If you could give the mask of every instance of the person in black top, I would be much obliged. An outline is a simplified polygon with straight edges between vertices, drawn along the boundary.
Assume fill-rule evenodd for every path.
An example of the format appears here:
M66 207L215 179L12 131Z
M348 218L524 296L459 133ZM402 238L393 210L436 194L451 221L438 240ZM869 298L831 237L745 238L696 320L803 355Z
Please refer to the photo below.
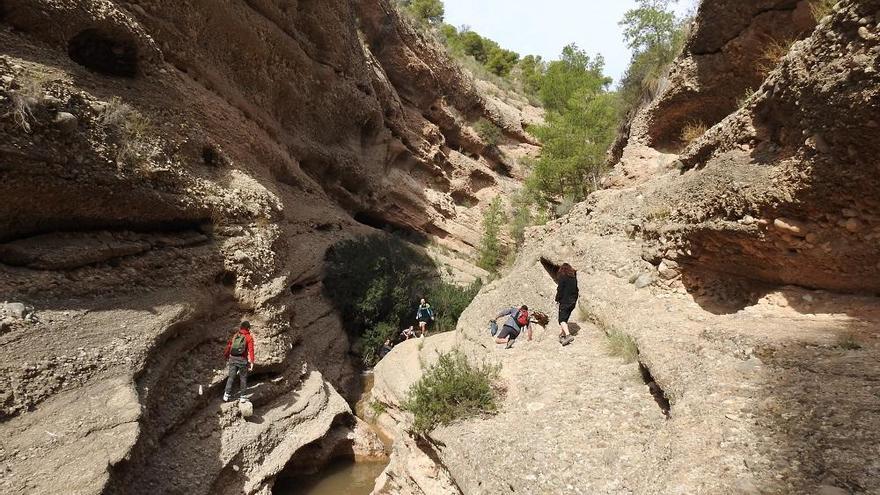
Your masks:
M575 269L569 263L563 263L557 273L557 290L555 300L559 307L558 321L560 326L559 342L564 346L569 344L575 339L571 335L568 326L568 321L577 303L579 293Z

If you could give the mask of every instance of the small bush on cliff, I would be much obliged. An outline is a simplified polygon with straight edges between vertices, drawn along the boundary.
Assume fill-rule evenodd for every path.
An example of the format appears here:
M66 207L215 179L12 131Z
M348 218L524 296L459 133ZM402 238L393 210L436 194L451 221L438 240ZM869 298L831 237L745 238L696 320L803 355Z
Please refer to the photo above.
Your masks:
M498 378L500 367L485 365L473 366L459 350L440 355L437 362L427 370L421 379L409 389L403 408L414 415L412 431L417 434L426 434L438 426L448 424L453 421L484 413L491 413L497 411L497 396L492 382Z
M31 125L35 120L33 110L43 96L43 86L46 79L42 76L22 76L22 80L18 89L11 93L11 101L13 106L12 115L15 122L20 128L29 134L31 130Z
M630 112L644 102L653 99L661 89L669 68L684 46L690 21L689 17L679 18L671 8L675 0L639 0L637 8L628 10L619 24L624 28L624 39L634 52L629 66L620 83L619 92L624 103L622 111Z
M639 351L636 341L630 336L617 330L611 330L606 334L608 351L611 355L623 358L625 363L635 362L638 358Z
M501 140L503 135L501 129L493 123L485 119L481 118L474 124L474 129L480 138L489 146L496 146Z
M470 285L464 287L442 282L433 284L427 292L427 299L437 311L436 320L431 331L436 332L454 331L461 314L473 300L483 284L479 279Z
M491 273L496 273L503 261L504 253L502 245L499 236L502 226L505 222L505 218L500 197L496 197L489 206L484 215L483 226L483 235L480 244L478 266Z
M429 24L438 25L442 23L445 15L445 8L442 0L400 0L400 3L418 20Z

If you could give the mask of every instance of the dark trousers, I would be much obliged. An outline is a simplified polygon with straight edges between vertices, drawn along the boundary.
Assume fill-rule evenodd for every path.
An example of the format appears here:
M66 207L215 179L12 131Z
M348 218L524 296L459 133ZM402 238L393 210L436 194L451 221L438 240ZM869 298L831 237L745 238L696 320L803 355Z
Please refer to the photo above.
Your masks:
M235 378L237 374L240 381L240 387L239 396L243 396L244 392L247 387L248 361L242 357L231 356L227 362L228 375L225 390L225 394L231 396Z

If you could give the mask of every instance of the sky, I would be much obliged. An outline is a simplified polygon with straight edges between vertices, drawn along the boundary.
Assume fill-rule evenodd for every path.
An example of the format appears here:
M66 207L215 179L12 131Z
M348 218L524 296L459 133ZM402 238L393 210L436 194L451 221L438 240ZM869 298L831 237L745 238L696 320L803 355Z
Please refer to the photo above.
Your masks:
M467 25L481 35L497 41L502 47L513 50L523 55L531 54L540 55L546 60L557 59L563 47L572 42L591 54L602 53L606 62L606 74L614 78L616 84L628 66L630 53L622 38L622 29L618 24L627 10L635 7L635 0L444 0L446 16L444 21L457 27ZM679 0L676 10L683 13L695 4L696 0Z

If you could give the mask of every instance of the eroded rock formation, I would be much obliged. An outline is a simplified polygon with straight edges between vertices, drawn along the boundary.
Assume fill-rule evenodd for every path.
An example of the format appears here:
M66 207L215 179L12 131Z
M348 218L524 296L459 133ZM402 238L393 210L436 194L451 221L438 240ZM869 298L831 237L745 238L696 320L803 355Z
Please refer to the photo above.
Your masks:
M516 156L482 142L469 124L486 117L504 130L502 149L532 152L535 143L523 132L517 109L486 96L433 45L400 19L387 1L327 2L256 1L223 3L81 0L33 1L4 0L0 7L0 192L9 199L0 208L0 299L25 303L1 314L0 432L3 493L268 493L274 478L299 449L322 438L352 412L339 393L349 394L354 376L347 337L331 304L320 293L325 249L342 239L380 227L416 233L468 259L479 237L479 220L485 198L518 188ZM223 343L242 316L252 320L258 350L253 393L254 417L244 422L231 405L221 405Z

